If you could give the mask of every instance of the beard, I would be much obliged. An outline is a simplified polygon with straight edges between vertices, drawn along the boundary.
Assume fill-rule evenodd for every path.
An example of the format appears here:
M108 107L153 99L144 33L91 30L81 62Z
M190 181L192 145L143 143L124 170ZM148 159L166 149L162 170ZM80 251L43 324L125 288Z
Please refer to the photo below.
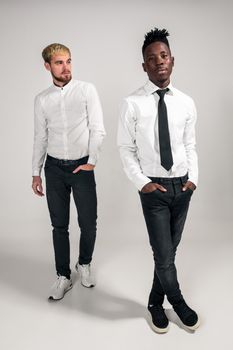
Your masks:
M53 78L57 81L62 83L66 83L67 84L72 78L72 76L70 72L69 73L65 73L63 76L59 76L59 77L53 74L55 73L51 72Z

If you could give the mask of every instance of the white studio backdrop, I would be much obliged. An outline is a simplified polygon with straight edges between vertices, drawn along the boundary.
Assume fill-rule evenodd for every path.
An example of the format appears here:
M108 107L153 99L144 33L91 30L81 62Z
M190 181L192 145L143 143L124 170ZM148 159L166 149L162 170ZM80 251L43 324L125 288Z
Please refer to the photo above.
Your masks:
M165 28L170 32L170 44L175 61L172 79L173 85L193 98L197 106L198 118L196 131L200 173L198 189L193 196L186 228L186 246L181 255L185 263L181 264L183 277L196 278L194 297L198 294L200 284L206 291L204 305L216 284L217 277L221 281L226 299L233 286L227 274L232 262L230 251L232 244L232 202L233 190L231 179L233 168L233 112L232 83L233 69L232 22L233 4L231 0L124 0L113 1L49 0L45 1L13 0L0 0L1 66L0 138L1 180L0 213L0 261L2 286L8 291L16 290L20 293L20 302L13 307L20 311L20 303L25 305L32 303L32 297L39 294L39 300L49 284L54 272L50 221L45 198L37 198L31 191L31 163L33 139L33 105L35 95L51 84L51 77L44 68L41 53L43 48L53 42L63 43L72 50L73 78L94 83L99 93L103 108L107 134L96 170L99 221L96 260L103 272L109 269L110 277L113 260L130 268L134 277L131 282L125 279L131 297L131 284L135 284L134 295L145 301L144 293L149 290L152 273L152 259L137 191L124 174L116 143L119 107L123 98L145 83L147 77L141 66L142 61L141 48L145 33L154 27ZM72 204L71 217L71 241L77 243L77 229L75 208ZM141 290L135 276L142 262L148 269L148 275L141 273ZM209 337L210 346L197 346L201 336L192 342L194 348L213 349L214 341ZM4 314L4 327L9 321L9 330L13 319L7 308ZM134 252L134 244L139 256L127 260L129 251ZM17 277L26 272L30 278L30 283ZM85 330L86 315L84 313L79 326ZM114 277L120 280L122 276L117 266ZM135 338L135 349L142 348L140 341ZM20 337L23 326L13 329ZM35 279L37 275L43 281L39 288ZM214 319L209 312L209 324L215 326ZM11 341L11 332L5 332L6 341ZM196 277L189 270L189 266L198 271ZM120 325L114 332L121 334ZM228 257L220 259L218 253ZM233 303L227 300L229 309ZM202 258L198 263L199 251ZM36 322L37 316L29 322ZM33 339L33 325L30 332ZM74 259L74 247L71 253ZM23 321L28 319L24 314ZM43 329L42 323L38 329ZM106 320L106 327L110 327Z
M2 164L1 181L2 185L1 198L1 224L9 226L9 221L36 219L47 214L44 201L33 196L30 189L31 177L31 161L33 130L33 101L36 94L51 85L51 78L43 66L41 55L42 49L51 42L60 42L70 47L72 53L74 78L94 82L99 92L103 107L107 136L103 145L103 150L96 172L101 212L107 225L108 218L113 221L134 216L137 198L136 192L123 173L116 144L116 136L119 108L122 98L143 84L147 78L141 67L141 48L145 33L155 26L168 28L170 35L170 43L175 62L172 80L174 85L194 98L198 110L197 139L200 169L199 189L193 202L193 214L197 219L220 220L230 220L232 191L229 178L232 172L232 82L232 63L233 49L230 43L233 32L231 16L233 6L231 1L140 1L121 1L115 2L103 1L38 1L1 1L1 74L1 154Z
M31 192L31 162L33 135L33 102L36 94L51 85L51 77L44 68L41 53L42 49L52 42L61 42L71 48L73 63L73 78L93 82L97 87L102 102L107 135L96 171L96 176L99 201L99 224L107 240L119 230L119 235L123 240L131 237L131 231L135 231L135 237L141 238L141 232L138 227L145 229L141 213L137 191L124 174L116 144L116 138L119 108L122 98L144 84L147 78L141 67L142 60L141 49L145 33L155 26L168 29L170 33L170 46L175 59L172 81L177 88L192 96L196 103L198 112L197 135L197 147L199 156L200 176L198 190L193 197L190 213L190 224L198 230L200 235L211 233L202 231L201 222L209 223L209 228L220 223L223 228L221 238L228 239L228 235L224 237L224 226L232 223L232 195L231 176L233 169L232 162L232 136L233 132L232 109L232 76L233 48L231 44L233 29L231 14L233 9L232 1L151 1L121 1L115 2L103 1L44 1L40 2L11 0L1 2L0 20L1 40L1 102L0 106L1 124L1 219L1 232L2 236L15 233L15 229L22 233L29 223L47 231L50 226L45 198L36 198ZM75 214L70 223L76 222ZM216 230L214 234L221 233Z

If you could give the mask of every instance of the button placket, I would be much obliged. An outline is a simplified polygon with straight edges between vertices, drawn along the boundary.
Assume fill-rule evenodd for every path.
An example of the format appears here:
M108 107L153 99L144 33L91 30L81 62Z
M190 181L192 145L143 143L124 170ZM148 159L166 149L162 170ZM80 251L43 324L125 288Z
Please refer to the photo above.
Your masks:
M64 154L64 159L68 159L68 144L67 127L67 117L66 113L65 104L64 90L62 88L61 90L61 114L64 128L63 135Z

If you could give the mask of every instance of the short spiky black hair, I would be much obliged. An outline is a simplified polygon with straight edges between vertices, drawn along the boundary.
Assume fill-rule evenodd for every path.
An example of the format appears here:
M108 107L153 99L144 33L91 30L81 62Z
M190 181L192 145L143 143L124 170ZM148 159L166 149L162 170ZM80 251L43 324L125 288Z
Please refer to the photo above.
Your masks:
M144 42L142 48L142 53L144 57L144 54L146 47L150 45L151 43L159 41L165 43L168 47L170 49L169 43L167 39L167 38L169 35L168 31L165 29L163 29L161 30L155 27L154 29L153 29L149 32L145 34L145 37Z

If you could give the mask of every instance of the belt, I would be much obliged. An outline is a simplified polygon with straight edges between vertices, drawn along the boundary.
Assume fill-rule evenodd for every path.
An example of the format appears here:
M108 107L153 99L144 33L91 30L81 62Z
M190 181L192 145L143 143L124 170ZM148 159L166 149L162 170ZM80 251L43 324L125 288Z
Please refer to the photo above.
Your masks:
M73 165L81 165L86 164L89 156L86 156L82 158L74 160L62 159L58 159L53 157L49 155L47 155L47 160L52 163L58 165L68 166Z
M162 184L170 183L177 184L181 184L179 183L184 184L188 179L188 174L185 175L181 177L174 177L170 178L160 177L148 177L153 181L151 182Z

